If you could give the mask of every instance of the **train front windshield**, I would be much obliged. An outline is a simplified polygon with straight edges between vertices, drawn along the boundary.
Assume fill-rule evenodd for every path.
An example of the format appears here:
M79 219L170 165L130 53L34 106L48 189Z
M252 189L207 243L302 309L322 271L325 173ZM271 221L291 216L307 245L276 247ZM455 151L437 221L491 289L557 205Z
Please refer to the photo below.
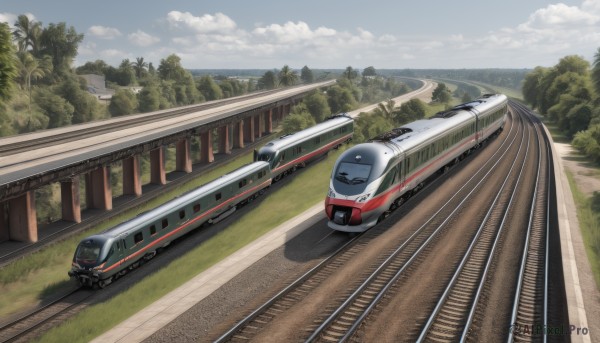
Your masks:
M259 153L257 160L259 161L263 161L270 162L272 160L273 156L273 154L271 153Z
M77 249L75 258L78 263L87 264L92 264L98 261L103 244L103 242L92 240L87 240L80 243L79 247Z
M371 172L372 166L368 164L362 164L345 162L341 162L338 167L334 175L335 187L340 193L348 195L355 195L363 192L367 186L369 177Z

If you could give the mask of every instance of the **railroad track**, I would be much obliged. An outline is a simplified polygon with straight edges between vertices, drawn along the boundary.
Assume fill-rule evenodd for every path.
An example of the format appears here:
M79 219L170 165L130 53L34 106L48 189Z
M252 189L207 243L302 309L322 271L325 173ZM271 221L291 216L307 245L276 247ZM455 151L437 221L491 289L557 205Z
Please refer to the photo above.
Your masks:
M547 341L548 335L543 332L549 327L548 322L549 312L548 301L550 229L549 208L550 204L548 200L550 191L550 150L546 140L539 140L540 152L543 144L547 155L544 161L540 158L538 170L538 178L531 205L529 221L521 262L511 318L511 328L507 342L518 342ZM539 135L543 136L540 122L536 117L532 120Z
M334 308L329 310L318 323L307 329L310 336L306 341L325 340L343 340L355 330L370 311L404 270L410 265L435 237L481 185L484 179L490 175L502 158L497 156L505 156L518 136L515 132L512 142L508 141L509 133L502 144L502 148L495 152L471 179L441 208L419 229L397 249L385 253L382 262L377 266L373 266L369 277L368 274L358 287ZM303 276L277 295L278 300L285 297L284 305L276 304L271 300L258 308L216 340L217 342L234 341L245 341L253 339L276 317L291 308L305 297L308 288L318 290L312 285L314 281L308 280ZM358 254L372 237L381 234L375 227L364 234L341 253L353 256ZM339 264L337 253L321 263L317 269L337 269ZM485 173L485 177L476 177ZM317 287L323 281L318 281ZM515 126L511 125L511 132ZM359 246L358 251L353 248ZM343 260L349 260L346 256ZM303 294L299 297L298 292Z
M116 130L120 130L137 126L141 124L146 124L182 115L213 108L274 93L277 92L273 90L264 92L250 94L228 99L213 101L181 108L153 112L145 114L137 114L110 120L71 126L68 131L64 129L51 130L53 133L59 130L66 131L58 134L46 134L43 132L21 135L18 140L12 143L4 144L0 144L0 157L48 146L70 142L92 135L99 135ZM30 137L32 139L22 140L20 139Z
M72 315L79 312L82 306L88 306L83 302L95 294L95 290L77 288L69 291L55 300L28 313L17 319L3 325L0 329L0 342L6 342L31 341L30 334L37 330L45 331L57 324L61 323Z
M526 182L525 167L529 158L533 158L540 147L530 147L528 138L522 159L514 161L510 171L515 170L515 176L511 182L511 173L507 174L501 190L496 197L486 216L449 283L421 332L418 341L454 342L459 341L464 342L468 337L474 315L483 291L503 230L507 224L507 219L512 210L518 190L526 189ZM541 160L539 153L537 159L538 174ZM538 199L532 198L530 202L534 203ZM520 163L520 169L516 163Z
M417 231L418 236L402 245L375 271L371 275L366 281L313 332L306 342L322 341L327 342L335 341L344 342L350 339L366 321L367 317L413 263L422 258L422 254L447 225L453 219L465 208L471 205L470 200L484 187L489 187L489 182L493 176L493 172L509 152L511 145L497 158L495 163L485 172L483 176L477 177L479 173L475 174L470 181L463 186L456 195L452 198ZM470 190L466 195L460 191L464 189ZM522 143L518 145L520 151ZM456 200L460 200L457 205Z

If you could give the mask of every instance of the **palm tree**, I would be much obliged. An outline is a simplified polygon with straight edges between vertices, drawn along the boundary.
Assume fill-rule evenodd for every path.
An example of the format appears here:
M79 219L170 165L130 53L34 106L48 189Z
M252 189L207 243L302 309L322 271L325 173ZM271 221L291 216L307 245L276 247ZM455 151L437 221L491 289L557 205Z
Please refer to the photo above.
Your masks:
M29 103L28 108L30 116L30 123L32 114L31 109L32 98L31 91L31 81L32 79L36 80L44 76L52 71L52 61L51 56L45 55L43 59L39 60L34 57L31 53L28 52L18 53L19 59L19 66L21 71L21 75L26 84L28 90L29 98Z
M386 103L379 103L377 108L379 111L383 116L385 118L390 122L394 122L394 118L395 114L394 112L395 108L395 101L391 99Z
M358 77L358 72L355 70L350 66L349 65L343 73L343 76L348 79L351 80L352 80Z
M279 85L287 86L291 86L297 83L299 78L297 73L291 69L288 65L284 65L282 69L280 70L278 74L279 78Z
M13 35L17 42L18 50L20 52L24 52L28 50L29 46L36 56L38 51L39 46L39 42L42 32L41 23L32 21L25 15L19 15L15 24L15 30L13 31Z
M135 62L131 62L131 64L134 69L136 73L137 78L140 79L148 66L149 66L147 62L145 62L143 57L137 57Z

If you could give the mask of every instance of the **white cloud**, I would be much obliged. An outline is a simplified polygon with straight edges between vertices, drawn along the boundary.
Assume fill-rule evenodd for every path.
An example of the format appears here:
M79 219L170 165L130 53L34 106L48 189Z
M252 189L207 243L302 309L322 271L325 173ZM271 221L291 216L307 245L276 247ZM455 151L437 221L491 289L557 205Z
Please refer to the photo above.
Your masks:
M161 38L155 37L141 30L137 30L137 31L128 35L128 38L131 43L138 46L142 47L146 47L159 43Z
M10 13L0 13L0 22L4 22L9 24L12 28L17 18L17 15Z
M236 26L235 22L227 16L221 13L217 13L214 15L206 14L201 17L195 16L189 12L170 11L167 15L167 22L174 28L191 29L198 33L221 32L235 30Z
M14 25L17 20L18 16L18 15L11 13L6 12L4 13L0 13L0 22L4 22L8 23L11 28L14 28ZM37 21L36 17L31 13L25 13L25 16L30 20L28 21L33 22Z
M521 29L538 29L550 27L555 28L558 26L571 26L578 27L597 24L600 20L599 14L590 13L575 6L570 6L560 3L550 5L545 8L540 9L531 14L527 22L520 26Z
M129 55L125 52L117 49L108 49L100 51L100 56L107 59L120 58L122 59L123 57Z
M120 31L118 29L114 28L96 25L92 26L88 29L88 33L93 36L103 39L111 40L122 35Z

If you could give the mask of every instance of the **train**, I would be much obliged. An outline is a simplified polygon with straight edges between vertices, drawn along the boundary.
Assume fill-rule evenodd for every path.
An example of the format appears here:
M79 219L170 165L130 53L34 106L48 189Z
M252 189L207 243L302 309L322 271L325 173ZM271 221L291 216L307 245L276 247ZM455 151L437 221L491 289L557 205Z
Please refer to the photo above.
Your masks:
M255 160L265 161L269 163L274 181L278 180L322 155L332 149L336 149L344 143L348 143L352 140L354 128L353 127L354 120L346 114L341 114L329 117L323 122L311 127L293 134L284 135L275 140L269 142L255 153Z
M325 212L328 218L328 226L334 230L353 233L363 232L377 224L392 210L398 207L421 188L425 180L437 172L445 170L479 147L494 134L500 132L504 126L508 111L508 100L504 94L486 94L478 99L458 105L446 111L440 112L428 119L418 120L375 137L366 143L356 145L342 153L333 167L328 193L325 200Z
M352 139L353 131L353 119L346 115L336 115L317 125L290 135L283 136L268 143L254 154L254 161L193 190L179 196L149 211L142 213L103 232L87 237L78 244L68 274L83 286L103 288L136 267L155 256L159 249L167 246L174 240L207 223L216 223L232 213L238 208L263 194L273 183L301 166Z

